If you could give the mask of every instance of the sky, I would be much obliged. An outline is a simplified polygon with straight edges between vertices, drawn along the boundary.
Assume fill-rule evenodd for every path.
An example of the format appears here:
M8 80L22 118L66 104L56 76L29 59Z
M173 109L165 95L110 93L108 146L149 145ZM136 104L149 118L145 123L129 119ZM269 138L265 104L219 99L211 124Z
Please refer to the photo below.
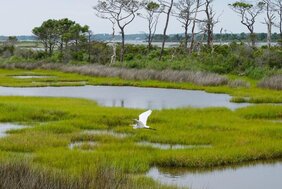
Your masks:
M68 18L82 25L89 25L94 34L105 33L111 33L111 25L109 21L97 17L93 8L97 3L97 0L0 0L0 5L1 9L0 14L0 35L31 35L33 28L41 25L43 21L50 19L50 18L55 19ZM228 4L233 2L236 0L214 0L213 7L220 16L219 20L221 21L215 27L215 33L219 33L220 29L222 28L228 32L226 33L235 33L248 32L246 28L240 22L240 18L228 6ZM138 18L125 29L126 34L141 33L145 33L147 30L147 26L145 20L141 18ZM183 29L179 23L175 18L172 18L168 29L168 33L183 33ZM264 21L262 15L258 20L255 29L256 32L266 32L266 26L260 22ZM157 33L162 33L164 25L164 17L162 17L159 23Z

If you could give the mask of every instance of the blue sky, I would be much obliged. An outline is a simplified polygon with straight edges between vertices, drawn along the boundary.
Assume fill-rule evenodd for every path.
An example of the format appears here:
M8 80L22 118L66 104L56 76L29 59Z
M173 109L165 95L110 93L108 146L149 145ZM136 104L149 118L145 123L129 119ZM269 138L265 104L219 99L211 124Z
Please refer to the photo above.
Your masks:
M111 24L105 20L96 17L92 7L97 4L97 0L0 0L0 5L1 9L0 14L0 35L30 35L32 28L40 25L44 21L50 18L58 19L67 17L81 24L85 24L90 26L94 33L111 33ZM228 6L228 4L233 2L236 0L215 0L214 7L218 14L222 14L220 18L220 23L215 27L215 32L219 32L221 28L223 28L230 32L236 33L247 32L246 28L240 24L240 19ZM146 22L140 18L138 18L126 28L126 33L142 33L146 32ZM168 33L183 33L182 28L176 19L173 18L168 29ZM262 15L258 20L256 26L256 32L266 32L266 26L260 23L264 20ZM164 25L164 19L162 18L159 24L157 33L161 33Z

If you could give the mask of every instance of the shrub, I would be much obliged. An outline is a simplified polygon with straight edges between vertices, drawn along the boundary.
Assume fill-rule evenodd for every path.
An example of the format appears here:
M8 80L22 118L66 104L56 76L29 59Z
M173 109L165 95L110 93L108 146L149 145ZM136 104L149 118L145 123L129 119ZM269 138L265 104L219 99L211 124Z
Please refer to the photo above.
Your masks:
M59 52L54 53L50 58L50 61L53 62L61 62L62 58L63 58L63 54Z
M250 87L250 83L240 79L235 79L237 80L230 81L229 80L228 85L233 88L241 88L239 87L245 88L249 88Z
M34 56L35 61L36 60L40 60L44 59L48 57L48 53L44 51L36 51L33 56Z
M259 82L258 86L264 88L266 88L278 90L282 90L282 74L280 75L271 76L266 78L265 78L260 82Z
M91 45L90 51L91 53L91 61L92 63L105 64L110 63L110 60L113 53L112 52L112 47L109 45L105 43L100 42L96 42L94 41ZM118 55L118 50L117 53Z
M272 49L268 50L268 49L264 51L261 58L263 63L266 65L267 65L271 68L278 68L278 69L282 68L282 50L278 50Z
M260 67L250 66L252 67L247 68L245 72L245 76L246 75L253 79L259 79L263 78L266 74L267 72L266 68Z
M215 45L214 48L214 53L220 54L226 56L230 53L230 49L228 45Z

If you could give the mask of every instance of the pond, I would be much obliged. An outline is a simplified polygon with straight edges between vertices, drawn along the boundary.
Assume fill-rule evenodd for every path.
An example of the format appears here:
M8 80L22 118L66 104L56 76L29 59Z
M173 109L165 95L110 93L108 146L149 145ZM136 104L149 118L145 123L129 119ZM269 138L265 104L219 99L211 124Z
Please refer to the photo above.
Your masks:
M62 97L83 98L97 101L101 106L135 108L148 109L163 109L187 107L195 107L199 108L212 107L225 107L233 109L250 105L246 103L234 103L230 102L231 96L224 94L218 94L208 93L204 91L185 90L173 89L150 88L130 87L106 86L82 86L78 87L48 87L24 88L0 87L0 96L29 96Z
M172 185L176 185L182 187L190 187L190 189L264 189L268 188L275 189L282 189L282 160L277 162L260 163L236 167L226 167L209 170L198 170L168 169L163 169L153 168L149 171L147 175L155 180L160 182L164 184Z
M141 146L145 146L159 149L166 150L184 149L188 149L203 148L209 148L213 147L210 145L189 145L173 144L168 144L154 143L144 141L136 143Z
M20 125L9 123L0 123L0 138L2 138L6 136L7 134L6 132L10 130L21 129L25 127Z
M87 131L83 131L82 134L95 135L106 135L118 138L125 138L131 135L128 134L126 133L120 133L109 130L85 130Z
M91 141L78 141L74 142L73 141L70 145L69 143L69 149L73 150L74 149L90 150L98 145L96 144L98 143Z

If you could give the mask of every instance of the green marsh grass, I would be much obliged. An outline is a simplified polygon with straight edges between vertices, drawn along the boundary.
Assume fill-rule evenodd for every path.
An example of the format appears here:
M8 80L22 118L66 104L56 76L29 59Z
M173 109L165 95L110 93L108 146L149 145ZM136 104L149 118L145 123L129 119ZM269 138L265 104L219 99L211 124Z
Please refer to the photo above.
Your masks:
M28 126L24 129L10 131L8 136L0 139L0 162L7 162L0 165L0 173L8 171L12 175L18 171L17 166L23 168L33 180L37 180L39 175L49 175L41 183L58 184L63 183L82 188L79 184L97 184L102 188L109 188L121 182L120 188L172 188L163 186L143 176L152 166L170 167L186 167L190 168L209 167L234 164L257 160L265 160L282 158L282 123L273 121L282 119L282 106L276 105L256 105L232 111L226 108L207 108L203 109L191 108L171 109L154 111L149 120L149 125L157 130L134 130L131 125L133 119L145 110L137 109L99 107L96 102L80 99L58 98L20 97L0 97L0 122L9 122L18 123ZM31 87L48 86L54 83L60 86L60 81L85 81L92 85L125 85L145 87L159 87L204 90L209 92L228 93L241 100L259 102L282 102L282 96L281 91L256 88L256 81L242 78L251 84L249 88L241 87L235 89L228 86L207 87L197 86L190 83L170 83L153 80L143 81L128 81L117 78L110 78L94 77L44 70L31 70L33 74L56 76L52 78L24 79L20 80L10 77L10 75L23 75L27 70L0 70L0 86L6 86ZM202 145L209 145L211 148L202 148L167 150L154 148L149 146L141 146L136 143L144 141L165 144ZM96 135L85 132L93 130L105 130L128 135L121 138L106 134ZM98 143L94 148L86 145L81 148L70 149L69 144L82 141ZM18 164L11 159L16 159L22 161L28 159L28 165ZM66 178L53 178L55 174L66 175ZM108 186L105 182L110 179L115 181ZM21 174L17 179L28 179ZM237 77L230 76L230 80L237 80ZM80 182L86 176L86 183ZM104 179L97 180L98 176ZM0 186L3 186L2 179Z
M131 126L132 119L144 110L101 107L91 101L75 99L26 97L0 97L1 107L1 120L10 121L17 116L17 122L32 123L30 127L14 132L4 138L0 139L0 150L8 152L26 152L33 153L35 162L52 168L72 170L72 172L93 164L100 158L108 157L112 165L117 167L127 173L144 173L153 165L180 167L206 167L262 159L282 158L282 136L281 123L270 122L269 120L281 120L282 106L266 105L253 106L232 111L225 108L211 108L201 109L189 108L155 111L150 118L150 126L156 129L156 131L146 130L133 130ZM144 141L167 144L200 145L211 145L211 148L204 148L169 150L163 150L150 147L136 145L139 141ZM82 153L79 149L71 150L68 147L70 143L77 141L91 141L99 143L95 149ZM129 133L128 137L123 138L107 135L92 135L84 132L95 129L109 130L119 133ZM66 115L56 119L52 116L43 116L47 110L51 112L58 111ZM17 111L11 111L4 107L12 107Z
M71 189L114 189L112 188L121 189L148 189L146 188L159 189L161 188L166 189L172 189L175 187L167 187L156 183L148 178L139 176L140 177L131 178L127 175L121 172L117 168L110 167L105 164L100 164L92 170L90 168L87 170L85 169L80 177L70 175L60 170L52 171L50 169L44 168L37 166L31 165L25 162L15 162L11 163L5 163L0 165L0 188L27 189Z

